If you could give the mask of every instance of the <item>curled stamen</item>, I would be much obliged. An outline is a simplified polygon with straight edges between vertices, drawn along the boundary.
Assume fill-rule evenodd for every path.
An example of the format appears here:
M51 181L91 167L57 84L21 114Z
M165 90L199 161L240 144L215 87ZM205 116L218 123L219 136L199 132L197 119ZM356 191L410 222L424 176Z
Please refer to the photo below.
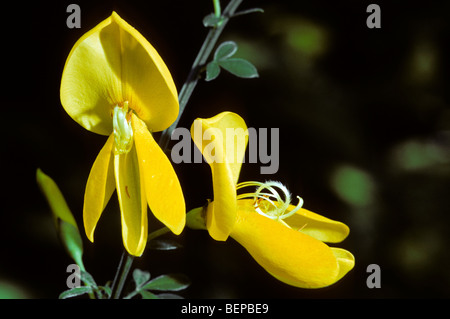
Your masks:
M279 206L274 209L276 210L269 212L276 215L278 220L283 215L290 205L291 197L290 193L284 185L279 182L271 181L269 181L262 185L257 189L256 193L260 193L262 190L267 189L276 199L277 203L281 204ZM281 190L284 196L284 200L277 191L271 186L274 186ZM266 193L264 194L271 195L267 193Z
M237 195L237 199L252 198L254 201L254 205L255 211L264 216L274 220L277 220L285 224L282 220L295 214L303 205L303 199L297 195L299 202L295 208L290 211L288 209L291 203L291 194L285 186L279 182L273 181L269 181L265 183L257 182L245 182L237 184L237 189L252 186L257 186L255 193L246 193Z
M281 218L284 219L293 215L294 214L303 206L303 202L304 202L302 198L298 196L297 197L299 201L299 202L296 207L289 212L283 215Z

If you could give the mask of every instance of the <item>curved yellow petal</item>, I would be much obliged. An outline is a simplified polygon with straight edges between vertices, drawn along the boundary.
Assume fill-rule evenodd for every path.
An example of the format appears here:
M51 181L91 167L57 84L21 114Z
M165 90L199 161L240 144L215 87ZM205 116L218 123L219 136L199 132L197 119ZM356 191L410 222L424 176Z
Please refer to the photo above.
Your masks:
M354 257L349 251L339 248L332 247L331 249L337 260L339 264L339 273L337 279L338 280L339 280L350 271L350 270L354 268L355 263L355 259Z
M106 51L112 52L117 51L115 35L111 35L111 40L109 44L105 41L100 41L100 34L102 30L111 31L111 17L109 17L81 37L74 45L66 61L62 75L60 91L60 97L62 105L66 111L75 121L88 130L99 134L108 135L112 132L112 124L111 111L113 106L124 101L120 78L112 69L109 61L106 56Z
M331 248L322 242L300 232L291 229L275 221L256 213L248 201L239 201L238 219L232 232L231 236L242 245L263 268L280 281L293 286L305 288L321 288L332 284L339 280L343 274L340 268L341 264ZM350 270L347 263L345 270Z
M335 221L322 216L302 208L293 215L283 220L290 226L290 227L317 239L321 241L332 243L337 243L343 241L348 235L350 230L348 226L341 222ZM288 212L296 207L290 204Z
M89 240L93 242L94 240L94 233L97 223L115 188L114 175L113 153L114 141L114 137L112 133L99 153L91 169L86 186L84 198L83 217L84 225L86 234Z
M209 203L206 212L206 226L209 233L212 238L219 241L225 241L229 236L231 231L235 224L237 216L236 191L235 185L231 183L230 173L227 166L222 164L218 169L216 165L212 170L214 201Z
M117 191L121 213L122 235L124 245L129 254L136 256L141 256L146 246L148 231L147 203L145 196L142 183L140 181L139 165L135 146L127 154L118 154L114 155L114 168Z
M123 97L130 103L130 107L134 109L139 118L143 120L151 131L162 131L171 125L178 116L179 108L177 90L171 75L166 65L154 47L135 29L113 12L111 17L112 23L118 26L121 49L120 62L115 60L111 65L114 70L117 74L121 74L121 78L123 86ZM102 41L108 43L110 40L106 37L102 37ZM115 58L114 54L111 54L111 62ZM110 52L106 51L107 59Z
M232 229L236 219L236 186L238 179L248 140L248 134L247 127L244 120L237 114L230 112L224 112L208 119L197 119L193 124L191 128L191 133L193 141L200 150L211 168L213 181L214 201L208 206L207 215L207 228L210 234L214 239L223 241L227 239Z
M157 52L145 38L135 29L113 12L111 16L103 21L80 38L73 47L66 61L62 76L60 92L61 102L67 113L82 126L93 132L108 135L112 132L112 110L115 105L128 101L129 105L148 126L152 131L159 131L168 127L176 118L178 114L178 101L176 88L167 67Z
M222 112L211 118L205 119L196 119L191 128L191 134L194 142L200 150L208 164L213 165L219 163L226 163L232 175L232 179L236 185L238 180L248 141L248 132L246 123L238 114L231 112Z
M184 197L178 178L169 160L156 142L143 121L133 114L131 120L134 133L134 139L141 177L141 182L144 186L145 196L152 213L173 232L180 235L185 225L186 213Z

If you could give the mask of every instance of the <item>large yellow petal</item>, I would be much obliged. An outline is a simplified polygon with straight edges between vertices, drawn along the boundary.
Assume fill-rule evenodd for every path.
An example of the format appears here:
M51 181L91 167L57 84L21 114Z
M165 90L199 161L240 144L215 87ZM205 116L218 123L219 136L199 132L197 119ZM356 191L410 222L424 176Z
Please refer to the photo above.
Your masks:
M112 21L111 25L117 25L116 28L119 32L113 34L120 37L120 60L116 61L115 51L106 51L106 58L111 58L110 63L115 73L120 75L123 86L123 97L130 103L130 107L135 110L139 118L143 120L151 131L161 131L167 128L174 122L178 115L179 110L177 90L171 75L166 65L154 47L135 29L113 12L111 17ZM101 40L105 43L114 43L114 39L109 39L110 35L104 30L105 35L101 34Z
M248 140L248 134L247 127L244 120L237 114L230 112L224 112L208 119L197 119L193 124L191 128L191 134L194 142L201 151L206 160L210 165L212 173L213 182L214 202L210 203L207 210L207 228L211 236L216 240L223 241L227 239L233 227L236 220L236 186L238 179Z
M114 72L110 65L110 61L106 58L106 51L113 52L119 50L115 42L117 42L117 36L112 35L110 43L100 40L100 32L105 29L111 31L111 17L109 17L81 37L76 43L72 49L66 61L61 80L60 95L62 105L68 114L77 122L86 129L99 134L108 135L112 132L112 119L111 115L112 107L117 104L124 101L122 93L122 88L119 75Z
M173 232L176 234L180 234L184 228L185 224L186 213L184 197L182 191L178 178L169 160L156 142L143 121L133 114L131 120L134 133L134 138L141 176L141 182L144 186L145 194L148 204L153 214Z
M114 166L116 186L121 213L122 234L124 245L129 254L136 256L141 256L146 245L148 232L147 205L143 188L140 178L139 165L135 146L133 146L129 152L125 154L116 154L114 157Z
M114 137L112 133L99 153L91 169L88 179L85 191L83 213L83 218L86 235L90 241L94 241L94 233L97 223L115 188L114 177L113 158Z
M293 215L283 220L294 229L313 237L321 241L332 243L337 243L342 241L349 235L349 227L341 222L329 219L305 209L302 208ZM296 207L290 204L288 212Z
M322 242L300 232L292 230L280 223L258 214L249 201L239 201L238 219L232 232L231 236L242 245L263 268L280 281L293 286L305 288L320 288L333 284L343 276L344 272L340 268L340 264L332 249ZM350 270L347 262L345 271Z
M68 114L81 125L89 130L100 134L109 135L112 131L112 109L115 105L128 101L129 105L148 126L152 131L158 131L167 128L176 118L178 114L178 103L177 92L171 75L163 61L157 52L145 38L135 29L113 12L111 16L103 21L80 38L76 43L69 54L62 75L60 95L62 104Z

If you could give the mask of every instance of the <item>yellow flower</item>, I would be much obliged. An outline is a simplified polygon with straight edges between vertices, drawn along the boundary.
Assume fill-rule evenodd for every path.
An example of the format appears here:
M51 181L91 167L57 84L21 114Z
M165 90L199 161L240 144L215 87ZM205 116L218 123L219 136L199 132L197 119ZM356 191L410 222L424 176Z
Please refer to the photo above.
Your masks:
M86 33L76 42L67 59L62 76L60 94L62 104L67 113L84 128L95 133L110 136L98 155L92 167L86 186L83 213L84 224L87 237L93 242L95 228L103 210L116 188L121 212L122 234L125 248L131 255L140 256L143 252L146 245L148 232L147 205L153 214L175 234L180 234L185 224L185 202L178 179L169 160L153 138L151 132L165 130L178 116L178 100L176 88L170 73L161 57L148 41L135 29L114 12L111 16Z
M336 243L342 241L349 234L349 228L343 223L326 218L302 208L303 201L299 196L297 205L291 204L291 195L284 185L278 182L270 181L265 183L255 182L237 183L248 139L248 131L244 120L235 113L225 112L208 119L196 119L191 129L192 138L210 166L212 171L214 200L204 208L194 209L188 215L188 225L193 228L203 228L201 224L202 216L207 222L203 225L214 239L224 241L230 236L242 245L262 267L278 280L293 286L305 288L318 288L330 285L342 278L354 265L354 256L344 249L330 247L323 242ZM256 186L256 190L249 193L237 194L237 191L250 186Z

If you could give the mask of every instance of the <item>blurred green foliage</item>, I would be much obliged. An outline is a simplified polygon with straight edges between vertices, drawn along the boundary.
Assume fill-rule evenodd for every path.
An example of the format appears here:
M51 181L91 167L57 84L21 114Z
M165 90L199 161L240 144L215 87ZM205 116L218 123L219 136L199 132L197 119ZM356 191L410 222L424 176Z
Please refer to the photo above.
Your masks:
M331 178L331 186L341 200L351 205L358 206L365 206L373 204L375 192L375 185L371 177L366 172L351 166L342 165L336 169Z
M4 281L0 280L0 299L26 299L31 297L31 295L23 289L20 285L6 281Z

